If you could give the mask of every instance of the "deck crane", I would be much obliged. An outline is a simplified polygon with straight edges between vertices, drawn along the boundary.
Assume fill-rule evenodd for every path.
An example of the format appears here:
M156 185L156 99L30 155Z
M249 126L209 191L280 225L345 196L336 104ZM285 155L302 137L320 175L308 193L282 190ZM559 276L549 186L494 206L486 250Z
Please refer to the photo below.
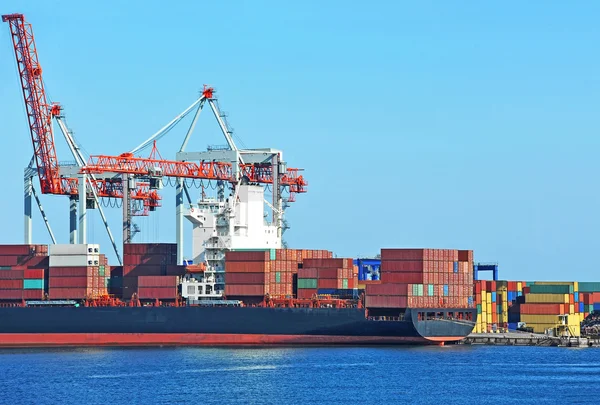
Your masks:
M242 181L273 185L273 204L268 204L273 210L273 219L281 233L283 211L281 193L282 187L287 187L290 194L288 201L293 201L294 194L306 192L307 183L297 169L287 168L281 160L281 152L272 149L238 150L232 138L232 132L220 111L214 95L214 89L205 86L199 99L159 131L130 152L118 156L92 155L86 162L64 121L60 104L47 102L31 25L26 23L22 14L2 15L2 21L9 22L27 113L42 194L70 195L71 199L71 243L75 243L75 200L79 199L79 243L85 243L85 214L90 196L97 205L120 263L122 261L98 200L103 197L123 199L123 242L129 242L131 238L130 200L141 200L146 208L160 207L160 197L150 184L135 181L136 186L130 187L131 179L172 177L177 179L177 227L178 261L182 262L183 251L182 222L183 214L181 210L184 179L216 180L222 183L229 182L234 186ZM202 108L208 102L226 139L229 149L221 151L195 152L184 152ZM156 147L156 141L195 108L197 108L193 121L186 135L176 160L166 160L161 157ZM77 163L75 167L62 167L58 165L52 128L52 118L56 121ZM153 148L148 158L135 157L134 153L152 144ZM26 224L26 241L30 241L31 235ZM110 176L105 178L97 178L97 176Z

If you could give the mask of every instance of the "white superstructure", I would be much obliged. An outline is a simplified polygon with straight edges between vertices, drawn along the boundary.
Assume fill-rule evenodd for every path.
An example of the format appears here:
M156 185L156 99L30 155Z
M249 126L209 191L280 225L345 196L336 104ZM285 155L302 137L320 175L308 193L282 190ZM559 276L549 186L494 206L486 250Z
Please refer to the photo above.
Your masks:
M193 223L193 263L206 263L206 270L203 277L187 275L182 284L182 297L194 300L221 296L224 289L225 254L226 250L245 249L276 249L281 248L281 237L278 233L277 226L267 222L265 212L264 188L259 185L239 185L236 193L221 201L213 198L203 198L187 210L185 217Z

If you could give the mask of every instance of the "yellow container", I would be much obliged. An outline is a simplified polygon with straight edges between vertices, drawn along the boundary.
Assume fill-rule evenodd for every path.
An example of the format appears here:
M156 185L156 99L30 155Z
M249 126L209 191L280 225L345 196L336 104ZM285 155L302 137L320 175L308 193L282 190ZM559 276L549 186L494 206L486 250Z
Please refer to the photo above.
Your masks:
M570 304L569 309L569 314L575 314L575 309L574 304Z
M521 317L521 322L525 322L528 326L530 324L559 324L559 319L558 315L539 315L521 314L520 319Z
M569 303L569 294L525 294L525 302L528 303Z
M487 294L487 298L486 302L491 303L492 301L492 296L491 292L488 292Z
M518 292L522 292L522 282L517 282L517 290Z
M578 292L578 282L573 282L574 292Z

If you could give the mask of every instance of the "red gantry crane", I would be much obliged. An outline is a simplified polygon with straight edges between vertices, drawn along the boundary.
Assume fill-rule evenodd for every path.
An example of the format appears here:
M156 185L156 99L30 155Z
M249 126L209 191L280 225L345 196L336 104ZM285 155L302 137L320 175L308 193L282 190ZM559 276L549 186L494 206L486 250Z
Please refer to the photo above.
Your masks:
M23 14L2 15L2 21L9 23L27 115L41 190L43 194L67 195L71 197L71 243L75 243L76 205L75 201L79 199L79 243L85 243L85 212L90 202L95 202L99 210L120 263L120 256L98 198L112 198L123 199L124 217L123 222L124 242L130 242L130 199L144 202L145 213L159 206L161 197L148 179L167 177L177 178L178 184L178 208L184 179L214 180L231 183L234 187L243 179L250 182L273 185L273 215L280 228L282 219L281 188L286 187L289 192L288 202L294 201L294 194L306 192L307 183L299 173L300 169L282 168L279 153L268 150L238 150L231 136L232 132L227 125L214 97L214 89L205 86L199 99L181 114L133 151L116 156L92 155L86 162L65 124L60 104L47 101L31 24L25 22ZM229 150L217 155L229 157L228 161L215 160L210 152L188 153L184 151L203 105L207 100L228 143ZM198 105L193 122L178 154L182 156L181 160L164 160L156 148L156 141L192 110ZM52 127L52 119L56 120L77 163L75 168L62 167L58 164ZM137 157L133 154L150 143L154 145L148 158ZM26 224L26 243L31 243L31 223ZM183 217L178 215L178 245L182 245L179 220ZM54 237L38 200L39 205L54 243ZM130 187L130 179L136 179L134 187ZM178 255L182 257L182 247ZM30 163L30 181L32 168ZM30 184L34 196L35 192Z

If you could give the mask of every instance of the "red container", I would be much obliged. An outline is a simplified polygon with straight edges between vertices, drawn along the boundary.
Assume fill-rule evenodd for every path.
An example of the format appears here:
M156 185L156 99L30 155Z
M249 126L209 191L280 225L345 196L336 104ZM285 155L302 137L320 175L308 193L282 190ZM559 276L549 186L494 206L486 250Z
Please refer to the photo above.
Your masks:
M138 287L169 287L173 288L177 287L178 283L178 276L138 276Z
M406 308L408 304L407 296L365 296L365 306L368 308Z
M167 268L163 266L152 266L144 265L132 266L124 265L123 268L123 275L126 276L158 276L163 275L163 269Z
M21 289L13 289L11 290L7 289L2 289L4 290L0 290L0 300L18 300L22 299L23 295L23 290Z
M24 270L24 278L27 279L43 279L44 277L45 270L43 269L26 269L28 270Z
M93 277L49 277L49 288L87 288L85 287L93 288Z
M238 261L243 262L250 262L254 261L261 262L270 261L270 255L269 251L265 250L263 251L230 251L226 252L225 257L226 264L228 262Z
M20 256L29 255L35 252L36 245L0 245L0 256Z
M147 254L153 255L176 254L177 252L177 245L170 243L134 243L132 244L124 244L124 257L128 254L146 255Z
M23 289L23 280L9 279L4 279L0 280L0 289Z
M16 266L19 262L19 257L17 256L0 256L0 266Z
M314 279L318 278L318 269L314 268L301 268L303 269L298 269L298 278L301 279Z
M178 293L177 288L173 287L138 287L138 299L176 299Z
M20 263L30 269L47 269L49 266L49 257L47 256L32 256L22 259Z
M225 272L225 284L264 284L267 280L265 273L229 273Z
M427 273L400 272L395 273L381 273L381 279L383 283L403 283L420 284L424 283L424 277Z
M265 262L255 261L241 261L237 262L225 262L225 273L263 273L266 271L267 267Z
M49 299L83 299L92 294L92 290L85 288L54 288L50 287L48 293Z
M381 258L382 262L392 260L400 260L419 261L426 260L426 249L381 249Z
M44 290L42 289L26 289L28 290L23 290L23 299L30 300L40 300L44 298Z
M318 290L316 289L298 289L297 294L297 298L300 299L310 299L315 295L316 295Z
M318 270L318 274L317 278L322 279L338 279L343 278L348 275L344 273L344 269L338 268L339 269L333 268L321 268L319 269Z
M392 260L384 261L382 259L381 266L381 272L424 272L424 261L415 261L414 260L408 261L390 261Z
M225 284L225 296L264 296L266 292L265 285L235 285Z
M318 279L317 282L317 287L320 289L337 289L341 288L342 284L342 280L340 279Z
M310 268L344 268L344 269L353 267L353 259L343 258L316 259L307 259L303 260L303 267Z
M366 296L376 295L389 296L404 296L408 295L408 284L393 284L383 283L385 284L373 285L366 285L365 290Z
M92 274L93 268L91 267L50 267L48 273L50 277L86 277Z
M21 281L24 277L24 270L0 270L0 280L14 280L21 279Z

